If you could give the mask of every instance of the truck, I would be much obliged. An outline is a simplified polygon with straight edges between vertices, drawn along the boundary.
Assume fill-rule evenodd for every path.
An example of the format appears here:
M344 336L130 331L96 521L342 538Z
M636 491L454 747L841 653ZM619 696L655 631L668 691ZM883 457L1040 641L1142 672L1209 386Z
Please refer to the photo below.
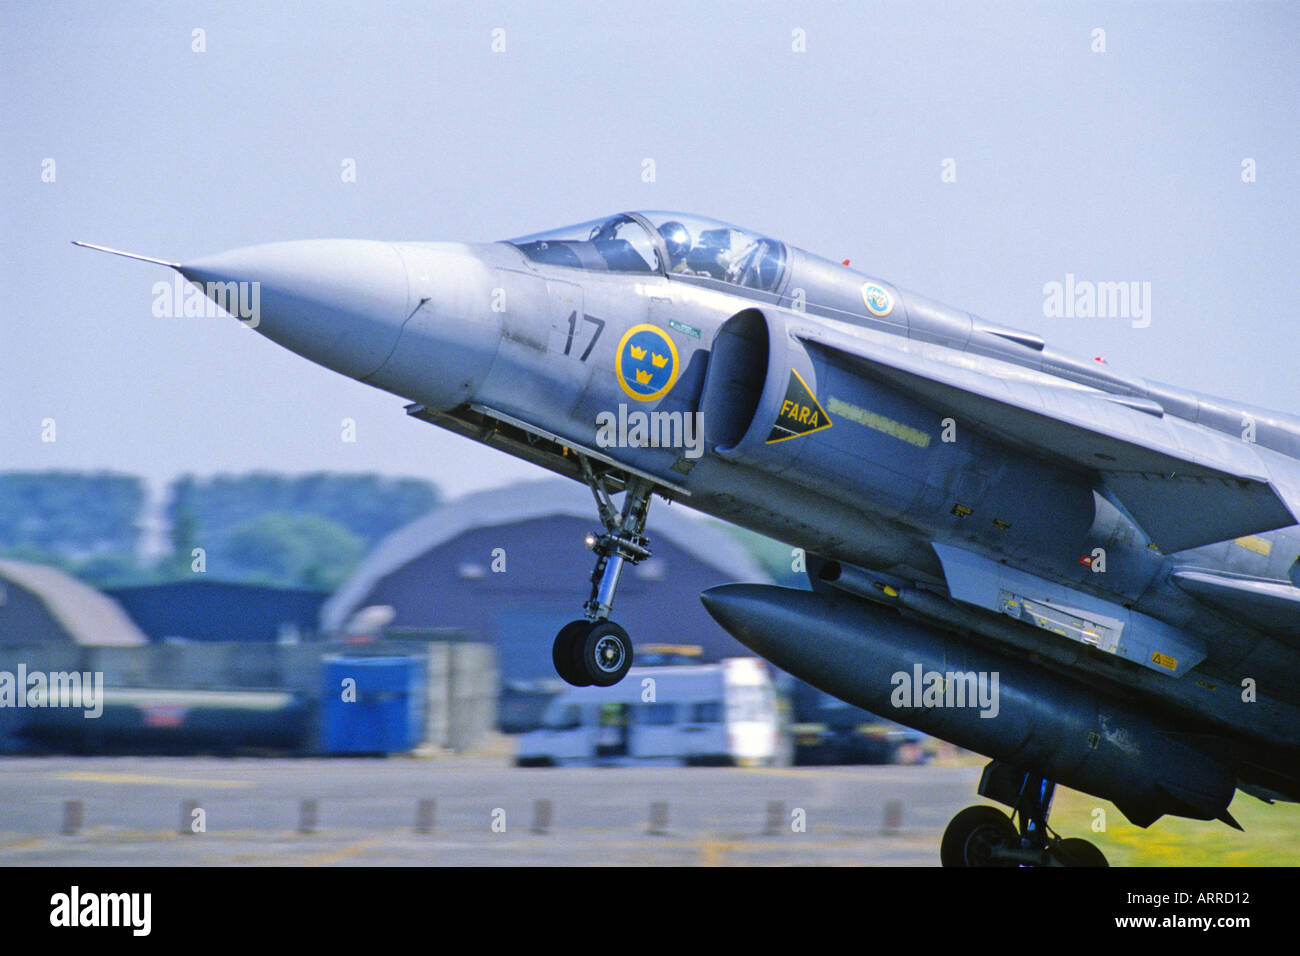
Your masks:
M780 753L780 724L772 674L767 664L759 658L739 657L708 664L633 667L625 681L610 687L571 687L558 694L545 709L542 727L521 736L515 758L517 766L674 764L678 765L771 765Z

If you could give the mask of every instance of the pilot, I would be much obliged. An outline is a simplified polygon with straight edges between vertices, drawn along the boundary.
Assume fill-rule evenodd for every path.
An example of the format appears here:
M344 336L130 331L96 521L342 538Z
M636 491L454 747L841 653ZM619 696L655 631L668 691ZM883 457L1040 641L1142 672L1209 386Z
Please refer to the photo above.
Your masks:
M732 229L724 226L702 230L689 256L689 266L694 275L706 276L723 281L736 281L730 274L730 269L735 259L733 248L735 237Z
M689 230L680 222L675 220L666 222L657 228L665 243L668 255L669 271L678 274L692 274L685 261L692 245L692 238Z

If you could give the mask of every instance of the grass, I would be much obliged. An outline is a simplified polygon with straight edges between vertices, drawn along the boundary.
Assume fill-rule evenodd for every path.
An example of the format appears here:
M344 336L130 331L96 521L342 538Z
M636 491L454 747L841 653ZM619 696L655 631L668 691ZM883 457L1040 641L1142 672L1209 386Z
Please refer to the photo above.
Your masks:
M1233 816L1245 829L1244 834L1219 821L1199 821L1165 815L1145 830L1131 824L1112 803L1058 786L1048 823L1061 837L1082 837L1097 845L1113 866L1300 866L1300 805L1291 803L1266 804L1239 791L1229 809ZM1094 831L1094 821L1104 819L1104 833ZM1096 814L1097 808L1105 812L1103 818Z

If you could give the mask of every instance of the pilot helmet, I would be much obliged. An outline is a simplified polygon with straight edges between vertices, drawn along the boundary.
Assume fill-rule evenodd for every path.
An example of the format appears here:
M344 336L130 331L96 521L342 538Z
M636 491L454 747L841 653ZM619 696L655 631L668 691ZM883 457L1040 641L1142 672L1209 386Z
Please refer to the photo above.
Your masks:
M675 264L685 258L691 247L691 236L689 230L680 221L668 221L657 228L665 242L670 261Z

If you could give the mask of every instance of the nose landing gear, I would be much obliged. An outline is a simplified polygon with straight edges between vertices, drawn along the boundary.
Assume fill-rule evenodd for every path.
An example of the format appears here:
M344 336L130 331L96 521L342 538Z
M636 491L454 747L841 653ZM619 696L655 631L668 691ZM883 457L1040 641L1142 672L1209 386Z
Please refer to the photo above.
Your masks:
M1011 806L1014 810L1010 817L997 809L986 805L968 807L955 816L944 833L940 850L941 863L944 867L1077 866L1106 867L1108 863L1100 850L1086 840L1075 838L1062 839L1048 829L1047 818L1056 784L1034 774L1020 771L994 760L985 769L979 789L981 795Z
M585 457L579 456L583 473L595 497L605 532L588 536L587 544L598 557L591 578L591 594L584 606L585 620L574 620L559 631L553 645L553 662L560 677L574 686L612 686L625 676L633 661L633 645L626 631L609 619L616 589L625 562L636 564L652 555L643 533L653 486L646 479L632 478L627 482L622 510L616 508L602 478L595 474Z

